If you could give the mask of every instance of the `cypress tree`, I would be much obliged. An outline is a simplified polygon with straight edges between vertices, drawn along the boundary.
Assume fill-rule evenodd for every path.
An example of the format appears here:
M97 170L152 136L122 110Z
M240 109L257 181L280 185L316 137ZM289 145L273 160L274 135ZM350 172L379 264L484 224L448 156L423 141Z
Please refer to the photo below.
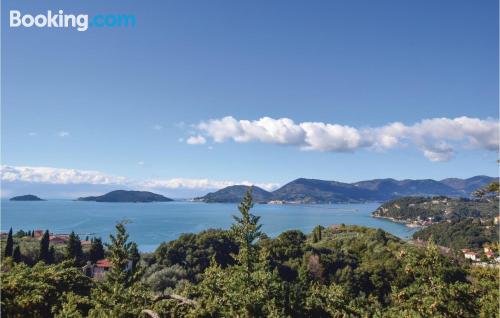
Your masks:
M40 261L42 261L48 264L50 263L49 246L49 232L50 231L46 230L43 235L41 240L40 241L39 260Z
M55 262L55 250L54 246L50 246L48 257L48 263L50 264L54 264Z
M101 238L92 238L91 246L90 248L89 255L89 259L92 263L96 263L96 261L104 258L105 256L104 248L102 242Z
M14 250L13 253L12 258L13 256L13 261L18 263L22 261L22 256L21 254L19 245L17 245Z
M13 235L12 228L10 228L7 239L5 248L4 255L6 257L11 257L13 253L13 246L14 244L13 239Z
M75 264L79 265L82 259L82 248L79 236L74 233L74 231L72 231L66 244L66 258L69 259L74 259L75 263Z

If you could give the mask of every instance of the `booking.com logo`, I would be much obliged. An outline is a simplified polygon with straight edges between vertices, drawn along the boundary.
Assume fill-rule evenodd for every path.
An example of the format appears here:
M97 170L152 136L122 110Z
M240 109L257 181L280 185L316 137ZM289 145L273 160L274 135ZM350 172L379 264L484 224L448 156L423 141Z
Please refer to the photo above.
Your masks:
M21 12L17 10L10 10L10 27L14 28L21 27L32 28L30 27L45 28L72 28L81 32L86 31L91 27L99 28L134 27L136 26L136 19L135 15L125 14L98 14L89 18L88 14L65 14L62 9L55 13L50 10L45 14L29 15L31 14L21 14Z

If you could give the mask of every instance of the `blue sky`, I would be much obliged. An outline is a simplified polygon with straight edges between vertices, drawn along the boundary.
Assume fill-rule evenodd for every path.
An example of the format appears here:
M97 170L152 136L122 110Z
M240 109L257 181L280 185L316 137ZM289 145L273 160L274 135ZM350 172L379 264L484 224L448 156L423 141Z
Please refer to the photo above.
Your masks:
M498 1L240 1L72 1L21 0L2 2L2 164L11 167L44 167L98 171L107 175L139 180L199 179L283 184L298 177L320 178L348 182L376 178L425 178L468 177L479 174L498 175L497 156L491 145L498 142L498 131L490 133L498 124ZM138 24L133 28L90 29L85 33L70 29L9 28L8 10L33 14L62 9L67 13L134 14ZM301 130L296 138L281 130L276 134L252 135L253 128L270 128L257 121L264 117L293 119L293 129ZM396 145L380 147L379 142L368 139L393 122L400 122L408 128ZM210 120L227 117L250 122L235 134L214 126ZM341 125L328 136L336 139L324 146L323 133L301 124L312 122ZM451 121L414 127L425 119L444 118ZM456 133L455 125L464 131L450 140L442 125ZM202 137L198 145L187 144L188 137ZM480 120L476 122L452 122L460 117ZM213 136L221 133L226 137L220 140ZM350 138L362 138L353 144Z

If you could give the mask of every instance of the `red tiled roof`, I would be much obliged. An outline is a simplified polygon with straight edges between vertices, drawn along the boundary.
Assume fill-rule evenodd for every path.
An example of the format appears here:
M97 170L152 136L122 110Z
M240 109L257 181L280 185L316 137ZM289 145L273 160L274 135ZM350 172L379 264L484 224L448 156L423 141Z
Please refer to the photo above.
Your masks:
M108 268L112 267L112 264L110 260L106 259L101 259L96 262L96 265L97 267Z
M68 236L62 235L50 235L49 237L49 241L66 241L70 238Z

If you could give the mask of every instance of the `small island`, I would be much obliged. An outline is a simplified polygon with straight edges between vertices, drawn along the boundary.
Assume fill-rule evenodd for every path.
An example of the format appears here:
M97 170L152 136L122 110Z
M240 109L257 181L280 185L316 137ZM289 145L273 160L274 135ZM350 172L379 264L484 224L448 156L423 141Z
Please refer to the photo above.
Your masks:
M29 194L30 195L26 195L16 196L11 198L10 201L45 201L45 200L40 198L37 196Z
M174 200L159 194L151 193L153 192L140 191L116 190L108 193L101 196L97 196L81 197L76 200L79 201L84 201L107 202L127 202L138 203L161 202L169 202Z

